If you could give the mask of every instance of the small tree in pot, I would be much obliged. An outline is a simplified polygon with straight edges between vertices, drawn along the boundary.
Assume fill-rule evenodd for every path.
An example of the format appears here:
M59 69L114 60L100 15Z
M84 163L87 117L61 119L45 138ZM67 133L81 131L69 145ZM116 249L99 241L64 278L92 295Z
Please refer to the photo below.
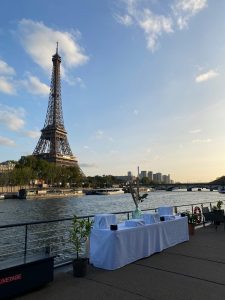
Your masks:
M197 218L196 214L191 213L190 211L185 211L187 212L180 214L183 216L185 216L185 214L188 218L188 223L189 235L194 235L195 231L195 226L197 222Z
M71 242L73 243L75 251L76 251L76 257L73 261L73 272L74 276L78 277L82 277L86 275L87 271L88 258L86 257L84 258L80 257L80 255L82 248L88 239L89 236L91 231L92 222L91 222L87 219L79 219L74 215L72 222L71 237Z
M214 223L216 227L217 229L217 225L220 225L221 224L219 223L224 221L224 210L222 209L223 201L219 200L216 205L217 206L213 206L212 210L214 214Z

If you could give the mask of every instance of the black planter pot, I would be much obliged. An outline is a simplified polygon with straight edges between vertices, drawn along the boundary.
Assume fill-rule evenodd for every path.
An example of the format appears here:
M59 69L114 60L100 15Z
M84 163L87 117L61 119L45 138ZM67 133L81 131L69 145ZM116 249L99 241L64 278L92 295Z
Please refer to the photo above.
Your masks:
M214 223L217 227L218 224L219 226L221 222L224 222L224 210L218 209L213 211L214 217Z
M82 277L86 276L87 272L88 262L88 258L81 258L77 259L74 259L73 262L73 275L76 277Z

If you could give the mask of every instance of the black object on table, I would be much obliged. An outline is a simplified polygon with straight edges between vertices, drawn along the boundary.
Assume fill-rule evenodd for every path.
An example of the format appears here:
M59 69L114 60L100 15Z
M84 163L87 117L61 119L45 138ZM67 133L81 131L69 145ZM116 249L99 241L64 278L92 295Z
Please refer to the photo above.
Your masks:
M118 225L110 225L110 230L117 230L118 229Z

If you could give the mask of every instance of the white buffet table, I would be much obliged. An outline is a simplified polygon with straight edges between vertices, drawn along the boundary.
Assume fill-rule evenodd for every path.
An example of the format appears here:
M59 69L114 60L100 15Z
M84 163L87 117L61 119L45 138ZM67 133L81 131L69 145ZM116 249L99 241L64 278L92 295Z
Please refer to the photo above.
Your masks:
M132 227L128 227L123 223L118 225L118 230L112 231L109 229L92 229L90 239L90 262L96 267L97 267L109 270L113 270L140 259L151 255L156 252L159 252L167 248L183 242L189 240L187 217L176 217L176 219L142 226Z
M116 215L114 214L96 214L94 217L94 228L97 229L109 229L111 224L117 224Z

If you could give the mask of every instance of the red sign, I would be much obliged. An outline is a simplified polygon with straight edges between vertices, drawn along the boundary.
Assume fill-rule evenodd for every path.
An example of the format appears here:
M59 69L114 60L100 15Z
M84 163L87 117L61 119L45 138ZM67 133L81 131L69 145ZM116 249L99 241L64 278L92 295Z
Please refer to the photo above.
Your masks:
M15 281L22 280L22 274L16 274L14 275L2 278L0 278L0 285L2 285L10 283Z

